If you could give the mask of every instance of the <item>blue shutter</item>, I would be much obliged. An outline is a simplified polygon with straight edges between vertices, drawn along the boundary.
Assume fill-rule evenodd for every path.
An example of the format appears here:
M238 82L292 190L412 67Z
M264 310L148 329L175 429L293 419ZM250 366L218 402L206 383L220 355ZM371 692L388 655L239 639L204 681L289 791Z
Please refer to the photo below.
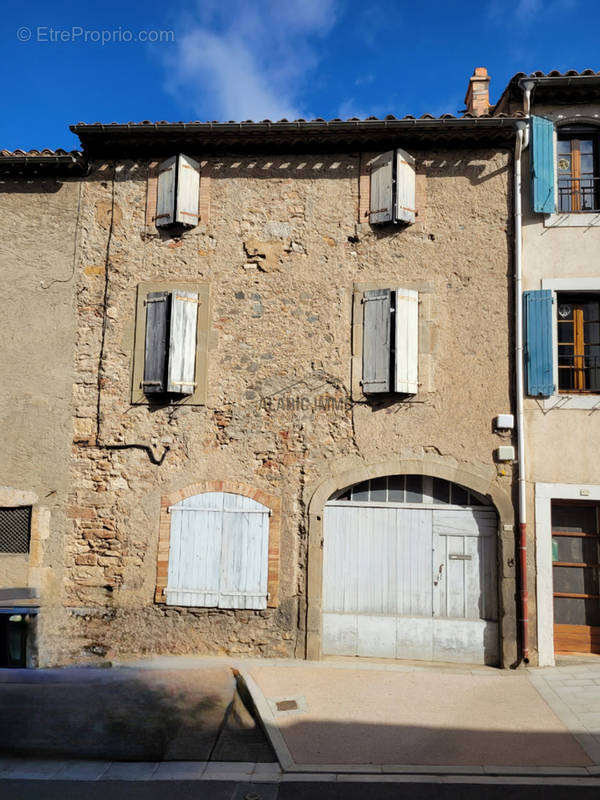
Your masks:
M555 209L555 171L554 148L554 125L552 121L538 116L531 116L532 128L532 147L531 154L533 210L538 213L553 213Z
M524 304L525 346L525 361L527 377L527 394L534 396L550 396L554 393L553 370L552 315L553 303L552 291L548 290L526 291L523 296Z

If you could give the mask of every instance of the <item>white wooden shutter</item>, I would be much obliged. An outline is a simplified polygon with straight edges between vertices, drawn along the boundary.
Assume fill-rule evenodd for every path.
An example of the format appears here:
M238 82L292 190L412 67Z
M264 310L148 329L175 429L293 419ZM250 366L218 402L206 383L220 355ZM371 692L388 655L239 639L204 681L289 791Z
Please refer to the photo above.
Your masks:
M404 150L398 149L396 152L396 183L394 217L395 221L399 221L409 223L414 223L416 214L415 162L414 158Z
M381 393L390 391L391 327L391 291L387 289L365 291L363 302L363 374L362 385L364 393Z
M210 492L187 498L170 508L171 517L168 580L166 591L166 603L173 605L208 607L218 606L222 542L223 504L222 493Z
M394 390L399 393L416 394L418 390L418 291L405 289L396 289L395 323L395 383Z
M184 155L178 155L176 201L176 214L175 221L191 226L198 225L199 195L199 163Z
M166 591L166 604L188 606L232 608L265 609L267 604L269 509L251 498L224 492L210 492L187 498L170 508L171 517L168 580Z
M230 608L265 609L267 604L269 513L269 509L256 501L245 496L225 493L224 499L219 608Z
M172 224L175 218L175 191L176 179L177 157L173 156L160 164L158 168L157 195L157 204L155 221L156 227Z
M370 212L369 219L370 223L382 223L391 221L393 217L393 167L394 151L389 151L378 156L372 164L370 182Z
M193 394L195 389L195 372L197 329L198 297L197 293L182 291L173 291L171 295L171 313L168 370L167 391L180 394Z

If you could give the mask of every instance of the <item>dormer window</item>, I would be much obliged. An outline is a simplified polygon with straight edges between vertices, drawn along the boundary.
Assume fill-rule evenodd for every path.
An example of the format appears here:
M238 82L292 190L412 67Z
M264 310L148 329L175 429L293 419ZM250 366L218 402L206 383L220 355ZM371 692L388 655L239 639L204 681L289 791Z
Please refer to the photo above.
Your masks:
M558 209L560 213L592 212L600 209L599 192L600 171L598 167L600 128L577 126L564 126L557 130L557 161Z

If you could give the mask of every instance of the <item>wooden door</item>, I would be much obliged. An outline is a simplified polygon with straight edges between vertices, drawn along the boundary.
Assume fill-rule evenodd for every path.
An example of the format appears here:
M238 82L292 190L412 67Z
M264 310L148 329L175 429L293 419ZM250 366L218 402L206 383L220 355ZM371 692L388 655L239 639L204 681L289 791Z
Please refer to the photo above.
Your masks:
M498 660L496 549L497 515L490 510L402 507L396 504L355 503L330 501L325 510L323 569L323 654L496 664Z
M592 502L583 503L562 501L554 501L552 506L553 603L554 607L554 646L557 653L600 653L600 550L599 505Z

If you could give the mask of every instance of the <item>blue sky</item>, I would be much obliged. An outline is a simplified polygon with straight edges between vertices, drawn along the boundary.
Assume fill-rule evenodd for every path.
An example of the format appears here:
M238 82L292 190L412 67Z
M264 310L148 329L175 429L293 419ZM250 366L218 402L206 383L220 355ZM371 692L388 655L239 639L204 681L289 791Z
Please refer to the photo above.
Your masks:
M455 113L462 108L467 82L475 66L486 66L492 77L492 100L496 99L509 78L517 71L600 68L598 37L600 7L580 0L481 0L413 2L402 0L229 0L172 0L168 3L151 0L105 0L93 7L73 2L44 3L34 0L26 4L10 3L4 7L0 57L3 79L0 148L78 147L78 141L67 128L76 121L206 120L303 118ZM139 41L139 30L160 39L153 43Z

